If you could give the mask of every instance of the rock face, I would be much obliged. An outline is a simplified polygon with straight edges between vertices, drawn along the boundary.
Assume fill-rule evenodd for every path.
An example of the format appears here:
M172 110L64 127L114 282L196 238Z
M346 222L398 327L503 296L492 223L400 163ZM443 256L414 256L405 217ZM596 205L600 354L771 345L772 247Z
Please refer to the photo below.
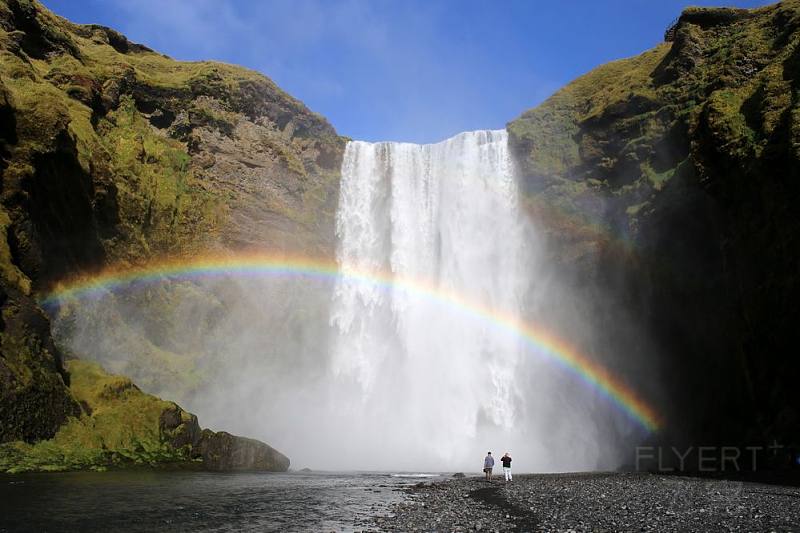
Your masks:
M287 471L291 462L288 458L268 445L256 440L232 435L226 432L212 432L206 429L202 434L199 444L200 451L203 461L204 467L210 470L220 471L261 470L272 471Z
M76 25L54 15L35 0L0 0L0 229L0 442L18 441L30 443L52 438L65 423L82 412L69 388L70 377L51 338L49 322L35 298L55 280L76 271L96 269L111 262L139 263L155 256L252 247L322 255L331 253L339 168L344 142L327 122L260 74L237 67L211 62L182 63L131 42L114 30L94 25Z
M191 458L201 460L204 469L212 471L265 471L284 472L288 470L290 463L289 458L263 442L253 439L232 435L224 431L216 432L200 428L197 417L184 411L174 403L173 406L162 411L159 421L160 435L175 449L189 449Z
M35 2L11 0L0 3L0 112L10 119L3 126L4 179L3 206L11 221L9 227L15 261L37 288L73 269L96 267L106 261L140 261L153 255L218 247L260 246L295 251L324 253L330 250L340 162L345 142L321 116L314 114L264 76L242 68L211 62L181 63L134 44L107 27L75 25L54 15Z
M65 386L70 378L62 365L60 353L51 340L48 319L34 304L31 299L20 293L17 288L0 283L0 442L19 440L30 441L53 437L60 426L71 416L78 416L80 408Z
M596 311L611 315L623 308L639 318L660 353L660 381L671 384L671 427L684 427L688 434L667 436L707 444L741 444L749 442L800 442L800 397L793 390L800 363L797 357L800 250L800 173L798 85L800 81L800 2L793 0L755 10L687 9L665 43L639 56L607 64L579 78L508 125L512 144L526 176L530 210L544 225L564 267L595 286L613 287L614 305ZM625 326L609 320L609 331L621 335Z

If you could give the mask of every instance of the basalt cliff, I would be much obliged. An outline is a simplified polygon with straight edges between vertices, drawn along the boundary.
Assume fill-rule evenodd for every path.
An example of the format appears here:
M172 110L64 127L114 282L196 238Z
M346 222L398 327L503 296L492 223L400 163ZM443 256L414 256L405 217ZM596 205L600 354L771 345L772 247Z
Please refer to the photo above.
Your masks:
M265 448L235 456L257 458L237 464L230 450L258 445L200 432L196 419L176 406L143 394L130 382L75 361L65 365L65 353L53 342L48 318L36 300L52 282L72 272L96 269L111 263L136 264L157 256L190 254L199 249L237 249L260 246L292 252L330 253L340 158L345 143L327 122L258 73L215 62L183 63L165 57L102 26L72 24L34 1L0 1L0 169L2 173L0 261L0 444L0 469L67 468L170 461L199 454L212 467L287 469L289 461ZM129 425L126 416L136 411L148 414L141 427ZM73 458L69 449L77 438L89 456Z
M800 374L800 359L796 356L800 261L800 99L800 2L791 0L759 9L688 8L666 32L664 43L638 56L606 64L572 82L541 104L508 124L511 141L526 179L529 209L549 230L549 239L559 253L553 258L586 282L587 298L601 286L606 289L593 310L607 325L608 344L626 352L638 348L617 319L622 315L639 322L648 334L661 381L669 384L664 404L669 420L665 442L739 446L777 442L784 447L777 463L793 461L792 446L800 443L800 399L795 390L795 377Z

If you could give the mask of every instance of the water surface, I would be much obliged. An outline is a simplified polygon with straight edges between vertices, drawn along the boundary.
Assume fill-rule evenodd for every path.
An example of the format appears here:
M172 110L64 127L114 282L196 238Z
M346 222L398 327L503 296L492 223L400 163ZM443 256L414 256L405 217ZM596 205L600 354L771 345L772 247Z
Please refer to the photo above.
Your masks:
M194 472L111 472L99 473L65 473L0 476L0 531L307 531L345 531L365 528L370 516L388 514L389 504L402 498L402 487L418 482L418 478L393 477L390 473L236 473L227 474Z

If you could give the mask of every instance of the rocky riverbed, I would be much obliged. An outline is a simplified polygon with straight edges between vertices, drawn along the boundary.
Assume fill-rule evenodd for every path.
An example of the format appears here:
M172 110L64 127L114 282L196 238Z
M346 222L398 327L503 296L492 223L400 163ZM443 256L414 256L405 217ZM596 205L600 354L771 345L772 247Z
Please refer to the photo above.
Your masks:
M751 483L646 474L587 473L578 474L518 475L509 485L497 478L491 484L477 477L418 485L408 489L406 501L394 504L392 516L375 518L375 526L384 531L653 531L800 531L800 488Z

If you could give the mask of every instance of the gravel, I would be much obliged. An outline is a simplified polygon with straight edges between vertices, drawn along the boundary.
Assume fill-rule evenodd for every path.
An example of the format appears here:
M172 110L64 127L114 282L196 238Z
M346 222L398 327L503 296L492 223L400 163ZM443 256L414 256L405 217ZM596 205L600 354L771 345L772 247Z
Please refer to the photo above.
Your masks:
M557 531L562 532L609 531L800 531L800 488L743 482L636 473L587 473L576 474L515 475L513 483L506 484L501 480L489 483L478 477L423 484L406 489L407 496L403 502L393 505L391 516L375 518L373 526L383 531Z

